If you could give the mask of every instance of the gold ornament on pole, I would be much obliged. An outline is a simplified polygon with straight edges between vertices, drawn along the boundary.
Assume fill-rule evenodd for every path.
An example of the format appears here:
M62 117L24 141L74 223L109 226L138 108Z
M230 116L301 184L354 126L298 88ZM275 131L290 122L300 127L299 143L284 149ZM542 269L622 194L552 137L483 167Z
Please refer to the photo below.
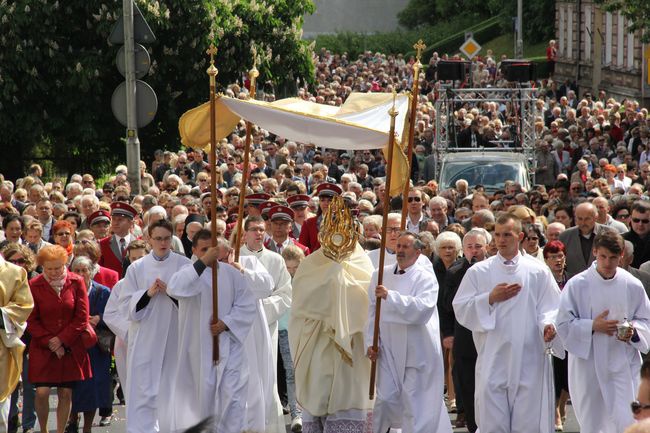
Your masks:
M378 276L377 285L383 285L383 275L385 260L388 215L390 207L390 198L391 176L393 156L393 150L395 142L395 125L398 112L395 107L396 94L393 90L393 104L388 113L391 117L389 135L389 146L386 173L385 192L383 210L383 220L381 232L381 242L379 259ZM379 332L379 328L381 308L381 297L376 297L375 317L372 347L376 354L378 348ZM372 361L371 366L369 393L369 398L374 400L375 391L376 361Z
M211 244L213 248L217 246L216 202L216 117L216 78L218 71L214 64L214 56L218 53L216 48L212 42L206 53L210 56L210 65L206 71L210 78L210 166L211 180L210 184L211 200ZM218 322L218 265L216 262L211 265L212 275L212 323ZM216 364L219 360L219 339L217 334L213 338L213 363Z
M244 151L243 170L239 198L239 202L234 251L234 261L237 262L239 261L243 224L244 203L247 186L250 174L250 163L249 158L251 143L252 127L252 123L247 121L246 124L246 135ZM253 56L253 66L248 72L250 80L250 90L249 94L250 99L254 99L256 92L256 80L259 75L259 72L256 67L257 61L257 50L254 45L251 49Z
M414 133L416 118L419 93L419 77L422 66L420 62L422 51L427 48L421 38L413 47L416 51L416 61L413 66L413 83L410 103L411 102L409 123L407 140L408 144L407 151L407 159L408 169L406 174L407 178L404 185L402 207L401 231L405 229L408 216L408 195L410 188L410 180L412 168L413 149L414 139Z

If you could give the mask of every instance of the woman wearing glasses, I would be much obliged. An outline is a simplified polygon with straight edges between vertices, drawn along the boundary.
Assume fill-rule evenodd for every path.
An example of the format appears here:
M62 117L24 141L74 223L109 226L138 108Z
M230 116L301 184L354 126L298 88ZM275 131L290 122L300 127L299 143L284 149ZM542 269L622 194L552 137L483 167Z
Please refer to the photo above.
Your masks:
M54 223L52 231L54 244L62 247L66 252L68 259L66 265L69 266L74 258L73 250L75 238L75 231L73 225L69 222L65 220L59 220Z

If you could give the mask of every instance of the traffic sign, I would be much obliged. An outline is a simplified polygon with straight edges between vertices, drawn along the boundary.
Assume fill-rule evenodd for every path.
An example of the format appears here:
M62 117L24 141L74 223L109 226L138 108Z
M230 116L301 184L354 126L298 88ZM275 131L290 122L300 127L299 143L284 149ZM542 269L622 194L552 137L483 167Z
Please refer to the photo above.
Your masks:
M150 43L156 40L155 36L152 31L135 2L133 2L134 11L133 15L134 39L136 43ZM115 45L120 45L124 44L124 19L122 14L114 25L109 36L109 42Z
M135 46L135 73L137 79L143 78L148 72L151 66L150 55L145 47L136 43ZM125 63L125 50L123 45L118 51L116 58L116 62L117 68L121 75L126 78L125 72L126 68Z
M137 128L141 128L149 124L154 118L156 114L158 105L157 97L154 90L145 82L140 80L136 80L136 102ZM113 113L116 118L123 126L127 126L126 82L122 82L117 87L113 93L111 100L111 106Z
M467 58L471 59L476 56L481 49L481 46L475 41L473 37L470 37L461 45L460 50Z

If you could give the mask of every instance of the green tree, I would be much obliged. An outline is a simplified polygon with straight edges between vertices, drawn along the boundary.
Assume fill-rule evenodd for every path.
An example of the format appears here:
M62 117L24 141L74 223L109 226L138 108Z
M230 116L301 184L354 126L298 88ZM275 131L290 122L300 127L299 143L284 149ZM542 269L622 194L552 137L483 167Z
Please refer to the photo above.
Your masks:
M110 107L111 93L122 80L114 64L118 46L110 46L107 41L112 27L121 14L121 0L93 0L75 1L53 0L0 0L0 93L0 149L11 152L12 158L0 158L0 171L11 178L22 176L26 164L39 154L45 160L53 159L56 171L65 174L80 171L106 172L125 157L123 141L124 129L113 117ZM311 80L313 76L312 50L308 43L301 40L302 16L315 10L311 0L249 0L245 2L228 0L137 0L137 4L157 37L157 41L147 46L151 54L152 66L150 73L143 79L153 87L158 97L158 113L153 123L139 131L144 158L150 156L155 148L178 148L178 118L185 111L207 100L208 89L206 49L213 40L219 49L215 62L220 72L217 79L220 86L240 81L252 63L251 47L255 46L259 53L260 83L271 82L274 87L295 88L295 79Z
M632 23L631 28L632 31L641 31L641 40L646 43L650 42L650 1L646 0L596 0L597 3L603 6L605 10L612 12L615 11L619 11Z

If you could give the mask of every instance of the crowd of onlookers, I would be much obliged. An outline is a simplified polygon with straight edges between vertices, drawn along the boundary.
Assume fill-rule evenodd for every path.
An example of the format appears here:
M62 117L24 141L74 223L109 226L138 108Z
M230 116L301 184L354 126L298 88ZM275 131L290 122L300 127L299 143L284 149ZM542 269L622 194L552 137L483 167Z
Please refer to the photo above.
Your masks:
M536 129L537 134L534 187L527 191L511 180L498 192L460 180L453 188L441 190L428 167L435 156L435 102L440 83L435 77L436 54L423 74L415 128L413 186L407 197L384 201L385 162L381 154L373 151L345 153L293 141L253 127L249 185L242 189L243 155L246 128L242 121L234 132L218 144L215 178L218 188L217 197L210 196L210 170L206 154L199 149L157 150L150 163L140 162L140 190L136 190L127 178L125 166L120 166L99 185L95 174L74 174L65 179L50 176L34 163L22 179L0 179L0 253L7 261L23 267L30 277L36 306L28 324L25 342L33 346L37 324L48 319L47 298L35 295L41 285L64 288L68 272L80 275L72 283L86 287L89 321L99 337L103 334L102 314L110 290L122 275L126 266L148 252L146 227L154 221L167 218L174 225L173 250L191 257L191 236L216 217L218 234L233 237L240 193L247 195L245 213L265 215L265 211L279 203L291 208L291 226L268 224L266 238L281 246L291 237L313 251L315 247L301 230L309 218L320 214L320 199L326 200L324 184L336 184L363 228L362 244L367 250L379 248L384 206L398 212L407 205L407 230L418 233L443 288L446 272L462 254L463 235L472 228L483 228L489 235L500 212L515 213L525 224L522 251L548 263L560 285L594 261L585 245L603 225L619 231L627 241L621 266L635 273L650 291L650 205L647 194L650 183L648 111L632 100L616 101L603 92L578 94L570 83L543 82L538 89ZM355 59L323 50L316 61L316 88L301 88L298 96L318 103L341 105L352 92L385 92L411 89L413 59L367 52ZM110 422L113 398L110 348L100 344L77 350L89 354L88 363L73 368L92 371L92 378L78 383L78 376L58 377L59 405L69 405L74 416L60 421L76 429L78 414L84 413L86 433L98 409L102 426ZM455 116L460 129L472 129L477 145L504 138L511 115L507 104L486 102L479 106L458 107ZM22 380L22 423L25 433L35 427L35 411L43 410L45 391L36 392L30 375L38 376L37 390L55 385L37 374L39 351L29 348ZM113 236L127 240L119 267L108 266L100 240ZM475 73L480 84L501 85L498 63L488 54ZM130 222L123 222L117 203L125 203L134 210ZM226 93L240 98L248 95L245 86L231 85ZM448 402L454 407L454 387L448 378ZM487 254L495 253L494 240L488 240ZM47 352L57 353L56 343Z

